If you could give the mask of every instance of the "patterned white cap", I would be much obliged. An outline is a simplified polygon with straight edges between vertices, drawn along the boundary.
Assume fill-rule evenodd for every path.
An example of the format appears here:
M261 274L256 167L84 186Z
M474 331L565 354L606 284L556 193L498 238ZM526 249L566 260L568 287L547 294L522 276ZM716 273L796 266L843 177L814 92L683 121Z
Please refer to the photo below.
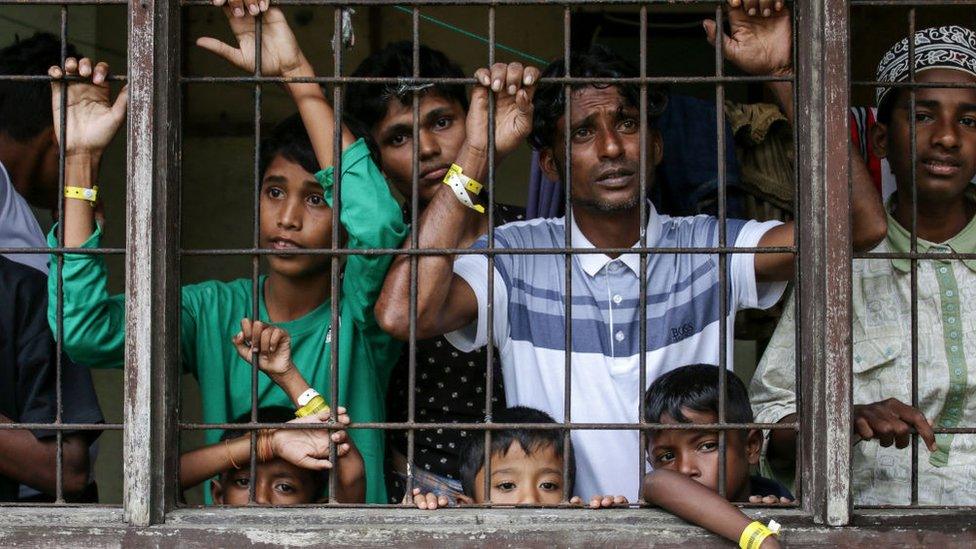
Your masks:
M962 71L976 77L976 33L965 27L954 25L928 28L915 32L915 72L934 69L948 69ZM910 79L909 49L907 36L887 51L878 64L876 80L880 82L900 82ZM889 87L878 87L876 91L876 104L880 107L882 102L893 88Z

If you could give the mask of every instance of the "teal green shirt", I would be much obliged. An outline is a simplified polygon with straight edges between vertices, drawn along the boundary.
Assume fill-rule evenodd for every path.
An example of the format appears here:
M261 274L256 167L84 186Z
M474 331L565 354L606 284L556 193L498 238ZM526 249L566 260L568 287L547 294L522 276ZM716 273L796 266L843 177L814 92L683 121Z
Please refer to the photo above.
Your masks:
M330 362L332 338L337 336L339 366L337 371L339 404L346 407L353 422L381 422L385 420L385 397L391 369L396 363L402 346L379 328L372 312L392 256L349 255L345 260L340 298L340 325L337 333L331 328L331 301L327 301L303 317L279 325L291 334L293 361L310 385L329 399L331 376ZM248 278L229 282L211 281L183 287L181 310L181 353L184 369L198 379L202 397L202 420L208 423L230 422L250 410L251 365L237 355L230 338L240 330L240 319L251 316L252 284ZM107 271L102 255L65 254L63 271L64 311L64 346L72 360L98 368L122 368L124 356L124 296L110 296L106 289ZM342 153L342 197L340 221L348 235L348 249L397 248L407 233L400 210L362 139ZM380 430L351 429L351 435L365 461L367 484L367 503L387 503L383 476L384 438ZM265 375L258 375L258 406L292 406L286 394ZM333 167L328 168L315 175L324 188L327 204L333 205ZM56 296L57 262L52 260L52 274L49 278L49 295ZM98 248L102 234L98 227L83 247ZM51 298L48 313L50 324L56 329L56 298ZM268 321L263 292L259 291L259 319ZM217 443L221 432L208 429L206 443ZM54 229L48 237L51 247L56 244Z

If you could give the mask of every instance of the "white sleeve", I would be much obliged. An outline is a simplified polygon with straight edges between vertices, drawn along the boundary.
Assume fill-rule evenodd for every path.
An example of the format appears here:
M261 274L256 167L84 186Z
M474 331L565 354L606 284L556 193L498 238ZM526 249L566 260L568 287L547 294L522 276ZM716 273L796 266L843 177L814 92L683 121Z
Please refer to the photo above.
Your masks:
M472 324L445 335L446 339L460 351L469 352L482 347L488 343L487 331L488 299L488 258L483 255L461 255L454 263L454 273L467 283L475 294L478 304L477 320ZM496 266L494 270L494 312L493 338L500 349L509 334L507 318L508 290Z
M733 254L730 269L733 297L736 310L752 308L763 309L769 308L779 301L788 285L786 281L758 283L756 278L755 265L755 254ZM760 222L753 220L747 222L738 233L734 246L740 248L749 248L756 247L764 234L769 230L783 223L779 221Z

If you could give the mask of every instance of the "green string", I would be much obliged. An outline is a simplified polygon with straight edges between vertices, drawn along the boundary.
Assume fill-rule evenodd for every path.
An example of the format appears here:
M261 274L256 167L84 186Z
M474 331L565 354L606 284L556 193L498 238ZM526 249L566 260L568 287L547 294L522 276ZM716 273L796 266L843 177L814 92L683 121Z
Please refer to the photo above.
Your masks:
M467 30L458 27L446 22L430 16L420 14L419 17L423 20L486 44L489 42L487 38ZM548 65L548 61L511 47L496 43L494 48L511 53L541 65ZM397 5L395 9L412 15L413 11L412 9Z

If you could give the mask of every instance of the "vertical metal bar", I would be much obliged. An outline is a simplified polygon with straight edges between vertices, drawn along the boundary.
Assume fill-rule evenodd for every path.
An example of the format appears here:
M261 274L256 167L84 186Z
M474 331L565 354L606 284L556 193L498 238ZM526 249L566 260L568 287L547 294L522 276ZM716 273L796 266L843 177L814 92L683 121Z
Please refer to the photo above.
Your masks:
M805 327L803 315L795 313L803 308L801 292L793 290L795 327L794 338L794 372L795 402L798 424L804 424L804 395L805 388L801 373L801 368L795 366L800 357L801 335ZM793 67L791 93L795 113L799 106L797 81L798 59L798 22L800 18L795 13L792 22L792 41L791 66ZM797 428L794 470L794 495L801 504L805 496L801 479L804 468L804 455L800 448L802 441L799 430ZM801 218L800 212L804 210L805 203L800 188L799 163L794 161L792 171L794 179L794 190L793 217L796 228L807 219L805 215ZM800 158L800 143L797 124L795 119L791 129L792 134L794 159ZM800 253L795 253L794 258L794 287L798 289L801 269ZM796 229L794 233L794 245L799 251L803 231ZM850 63L850 55L847 62Z
M800 337L800 368L805 395L800 412L805 421L801 428L800 449L803 467L802 486L803 506L819 524L844 525L850 521L850 499L851 325L850 302L851 275L850 188L847 139L835 139L848 133L849 67L847 55L849 38L847 0L821 0L794 4L798 19L796 81L799 103L795 109L799 151L799 198L804 205L799 224L801 275L798 287L802 308L798 312L805 327Z
M911 275L911 406L918 410L918 339L917 335L918 321L918 260L913 256L910 261ZM917 183L916 179L917 157L917 134L915 114L916 110L916 88L912 87L908 89L910 94L910 138L912 185L911 197L912 203L912 215L910 231L910 250L912 254L917 253ZM918 505L918 435L914 431L911 436L911 470L910 501L911 505ZM911 84L916 82L915 55L916 7L912 7L908 14L909 75Z
M647 162L649 133L648 128L648 84L642 80L640 87L640 102L639 109L640 123L639 146L639 190L640 248L648 247L646 228L648 224L647 197ZM639 322L639 381L638 424L645 425L645 395L647 387L647 268L648 256L646 252L641 252L639 273L639 299L638 310L640 315ZM647 38L648 28L647 5L641 5L639 12L640 27L639 48L639 75L642 79L647 77ZM638 468L639 475L637 481L640 487L646 471L648 432L642 428L639 433ZM638 489L638 504L644 504L643 491Z
M338 422L338 369L340 364L339 347L341 325L340 320L341 281L339 268L342 263L337 255L330 258L331 280L330 284L331 300L331 329L332 335L330 347L330 418L332 422ZM342 104L343 85L338 83L333 86L333 108L334 120L333 153L334 179L333 183L332 250L339 250L343 227L340 222L341 218L341 174L342 166L341 157L343 149ZM336 38L333 44L333 73L336 77L341 76L344 46L342 42L344 20L342 7L338 6L334 10L334 34ZM332 467L329 471L329 502L334 503L337 484L337 467ZM336 445L330 438L330 456L336 456ZM334 457L333 462L338 463Z
M412 425L415 421L416 395L416 326L418 291L418 256L412 255L410 259L409 317L408 410L407 421ZM419 97L418 90L414 89L412 99L412 139L411 144L412 156L411 185L411 249L419 249L419 176L420 172L419 161ZM412 76L418 79L420 74L419 61L419 9L414 5L411 16L412 44ZM408 502L413 488L413 469L415 454L415 430L412 426L407 433L407 478L405 489Z
M56 363L56 409L55 424L61 425L63 416L63 389L62 385L63 371L62 355L63 341L63 253L59 253L57 256L58 264L57 293L57 320ZM64 196L67 129L67 82L63 80L60 84L61 92L59 110L60 135L64 137L59 141L59 173L58 220L64 220ZM63 431L59 429L56 432L56 472L55 503L63 503ZM62 5L60 11L60 51L61 67L64 68L67 55L68 33L68 5ZM64 247L64 222L58 224L57 238L59 247Z
M254 120L254 134L252 163L253 177L253 199L252 246L256 249L260 244L260 214L261 180L260 167L261 111L262 85L257 80L254 84L253 106ZM256 254L251 257L252 306L252 319L260 321L260 296L263 290L260 284L260 256ZM248 505L255 504L257 461L257 431L249 429L250 446L249 451L249 464ZM251 361L250 396L250 423L258 422L258 354L252 354ZM254 52L255 67L253 73L254 77L260 77L262 61L261 51L262 45L262 15L254 16L255 33Z
M485 394L486 406L486 422L490 423L492 419L491 403L492 394L494 351L494 282L495 256L489 253L487 264L487 326L486 335L488 344L486 350L486 390ZM489 91L488 98L488 192L487 196L488 206L487 212L488 220L487 245L489 250L493 250L495 245L494 234L494 196L495 174L495 95ZM488 65L490 69L495 64L495 49L496 17L495 6L491 4L488 8ZM484 433L485 456L484 461L485 465L486 501L491 504L490 482L491 478L491 443L493 432L487 428Z
M564 257L565 292L564 301L565 316L564 367L564 400L563 421L565 425L571 423L571 363L572 341L572 279L573 253L567 253ZM572 247L572 234L571 227L573 222L571 198L572 176L571 108L572 98L572 85L566 84L563 91L565 99L564 112L564 148L565 158L564 181L565 219L565 247ZM564 8L564 38L563 51L565 76L571 76L571 8L567 4ZM564 438L564 448L571 448L571 430L567 427L563 434ZM563 487L569 487L569 468L563 467ZM563 493L564 503L571 497L564 488Z
M126 227L126 277L125 281L126 323L123 444L125 473L123 480L124 520L139 527L162 522L166 511L175 504L177 491L178 439L176 428L178 410L177 391L180 368L180 342L179 315L171 313L180 309L179 148L180 103L178 78L180 63L180 6L174 2L145 0L129 3L129 21Z
M719 319L720 323L719 346L719 366L718 389L719 393L718 412L718 423L725 425L727 413L727 342L728 272L726 261L728 256L725 252L718 254L719 280ZM718 81L715 86L717 159L718 225L719 246L723 248L727 245L726 224L726 170L724 120L724 85ZM727 498L726 487L726 476L727 430L719 430L719 455L718 486L720 495ZM724 76L724 63L722 47L723 41L719 36L715 41L714 53L715 73L716 77ZM723 5L716 5L716 32L723 32Z

